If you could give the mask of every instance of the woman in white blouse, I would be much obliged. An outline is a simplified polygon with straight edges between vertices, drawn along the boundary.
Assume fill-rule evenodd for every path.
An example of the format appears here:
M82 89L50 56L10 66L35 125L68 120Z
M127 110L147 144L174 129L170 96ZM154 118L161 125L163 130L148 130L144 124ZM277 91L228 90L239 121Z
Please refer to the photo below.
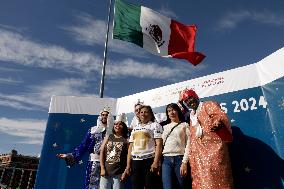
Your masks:
M178 105L174 103L170 103L172 104L167 105L166 110L167 120L161 123L163 125L164 130L162 134L163 142L163 148L162 155L163 153L162 170L162 177L163 185L164 189L185 188L186 180L186 175L191 173L187 169L188 158L189 152L189 126L185 121L184 123L184 118L182 113Z

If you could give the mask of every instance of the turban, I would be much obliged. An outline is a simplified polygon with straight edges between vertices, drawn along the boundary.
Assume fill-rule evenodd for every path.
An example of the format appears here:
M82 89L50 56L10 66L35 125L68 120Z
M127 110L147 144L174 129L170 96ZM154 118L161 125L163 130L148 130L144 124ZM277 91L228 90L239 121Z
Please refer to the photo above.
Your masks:
M200 99L199 98L195 91L191 89L186 89L182 91L180 95L180 100L185 101L187 98L192 97L196 99Z

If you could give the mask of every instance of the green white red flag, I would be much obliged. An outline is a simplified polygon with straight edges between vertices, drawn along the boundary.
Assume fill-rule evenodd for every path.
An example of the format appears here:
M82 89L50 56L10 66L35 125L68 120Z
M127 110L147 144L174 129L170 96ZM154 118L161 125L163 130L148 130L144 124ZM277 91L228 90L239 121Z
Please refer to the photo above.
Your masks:
M116 0L115 5L113 36L114 39L118 39L130 42L140 46L145 49L154 54L165 57L170 57L182 59L186 59L187 60L194 65L198 64L206 57L202 53L196 52L194 48L195 44L196 31L197 29L195 25L185 25L164 16L153 10L146 7L136 5L124 2L120 0Z

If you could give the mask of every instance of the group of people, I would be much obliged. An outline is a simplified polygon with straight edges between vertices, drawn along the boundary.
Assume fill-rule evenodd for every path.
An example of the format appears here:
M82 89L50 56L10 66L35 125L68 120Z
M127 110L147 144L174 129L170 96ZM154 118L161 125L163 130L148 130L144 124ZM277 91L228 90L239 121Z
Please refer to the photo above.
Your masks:
M88 164L84 189L120 189L124 187L125 182L129 183L130 177L132 189L157 189L162 188L166 189L177 188L210 189L233 189L233 182L227 143L232 142L232 133L229 119L216 102L211 101L201 102L194 90L185 89L181 94L178 103L171 103L166 106L166 120L161 122L156 120L151 106L145 105L139 102L134 107L135 115L129 127L127 127L125 114L118 115L113 122L113 117L108 110L103 110L99 117L97 125L90 129L82 142L72 153L62 154L58 154L57 157L66 160L67 165L72 165L79 161L84 152L90 152L90 159Z

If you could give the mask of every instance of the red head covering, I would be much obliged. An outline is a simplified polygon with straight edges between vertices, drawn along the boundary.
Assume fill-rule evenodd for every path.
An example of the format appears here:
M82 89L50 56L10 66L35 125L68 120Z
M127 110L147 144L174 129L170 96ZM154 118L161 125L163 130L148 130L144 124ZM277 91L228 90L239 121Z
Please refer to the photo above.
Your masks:
M184 101L185 100L190 97L195 97L193 98L199 99L199 98L195 91L191 89L186 89L182 91L180 95L180 100Z

